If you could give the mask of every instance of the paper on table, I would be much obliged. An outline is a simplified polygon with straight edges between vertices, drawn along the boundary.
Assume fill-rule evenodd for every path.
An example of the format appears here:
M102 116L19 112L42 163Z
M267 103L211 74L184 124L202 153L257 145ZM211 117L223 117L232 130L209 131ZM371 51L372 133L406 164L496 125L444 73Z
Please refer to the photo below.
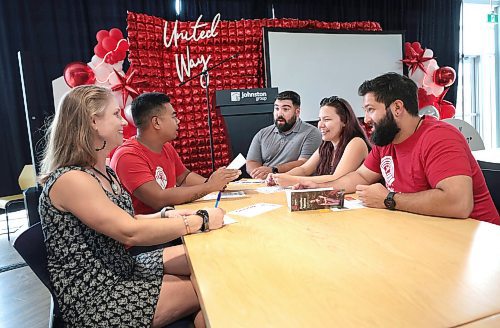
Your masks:
M235 198L239 198L247 196L246 195L244 191L232 191L230 192L222 192L221 195L221 199ZM203 197L202 200L216 200L218 194L216 193L212 193Z
M244 156L240 153L237 157L233 159L233 161L225 168L230 169L239 169L244 165L246 164L246 160Z
M344 199L344 207L340 208L331 208L332 211L342 211L356 209L360 209L365 208L367 207L362 204L361 200L353 199L352 200Z
M229 216L225 215L224 214L223 225L227 225L235 223L239 222L237 220Z
M259 179L243 179L236 181L235 181L231 183L238 184L260 184L265 183L265 180Z
M229 212L231 214L243 216L247 217L251 217L256 216L269 211L273 210L282 206L282 205L266 203L256 203L256 204L236 210Z
M267 194L279 192L283 191L290 188L278 186L270 186L268 187L262 187L254 189L257 191L257 192Z

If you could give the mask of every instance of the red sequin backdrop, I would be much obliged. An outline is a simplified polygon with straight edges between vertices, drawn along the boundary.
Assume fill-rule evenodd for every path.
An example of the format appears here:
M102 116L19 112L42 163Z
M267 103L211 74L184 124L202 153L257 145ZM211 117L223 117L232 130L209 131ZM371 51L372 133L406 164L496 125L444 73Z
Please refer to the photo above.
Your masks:
M309 20L285 19L265 19L230 21L220 21L215 30L216 36L196 41L192 39L188 41L179 39L177 46L173 43L167 48L164 43L164 25L166 21L160 18L143 14L129 12L127 20L130 48L129 52L130 70L136 70L137 79L146 80L140 91L145 92L155 91L164 92L172 98L172 103L181 122L177 139L172 143L187 168L205 176L211 174L211 167L205 91L198 78L180 87L180 81L176 64L175 54L186 57L188 47L191 60L196 61L202 57L206 58L211 55L208 68L238 52L240 55L210 72L209 94L213 105L215 90L257 88L265 87L265 77L263 51L263 27L278 27L283 28L382 31L378 22L324 22ZM223 119L212 106L213 138L215 154L216 168L228 164L230 157ZM178 22L177 32L193 34L191 29L197 22ZM175 21L167 21L167 41L175 26ZM203 65L191 68L190 77L200 73ZM210 31L212 21L208 21L204 28L198 30L198 36L201 30ZM189 78L184 73L184 80Z

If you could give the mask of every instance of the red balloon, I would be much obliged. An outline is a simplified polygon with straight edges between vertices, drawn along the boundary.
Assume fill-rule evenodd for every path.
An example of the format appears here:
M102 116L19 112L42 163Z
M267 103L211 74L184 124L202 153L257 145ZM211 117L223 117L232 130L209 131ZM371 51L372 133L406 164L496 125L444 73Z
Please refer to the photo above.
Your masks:
M116 52L112 51L114 52L110 52L104 59L105 62L112 65L119 61L116 58Z
M119 51L119 50L115 52L115 56L114 56L117 61L120 61L125 59L126 55L126 51Z
M122 41L118 43L118 50L121 51L127 51L129 49L129 45L127 41L126 40L122 40Z
M110 51L116 50L115 49L117 44L117 40L111 37L105 37L102 42L102 46L105 50Z
M445 100L444 99L440 105L439 111L441 120L442 119L453 118L455 114L455 109L454 105L450 102Z
M93 70L85 63L81 62L72 62L67 65L64 70L64 78L67 84L72 88L81 85L94 84L96 80Z
M443 87L447 87L451 86L454 82L456 78L456 74L455 70L451 67L441 67L434 71L433 77L434 83L438 85Z
M120 29L116 28L112 28L109 32L109 36L117 40L117 41L123 38L123 35Z
M102 46L99 42L94 48L94 51L95 55L103 59L107 52Z
M97 32L96 37L97 41L100 42L101 42L104 38L109 36L109 32L105 30L101 30Z

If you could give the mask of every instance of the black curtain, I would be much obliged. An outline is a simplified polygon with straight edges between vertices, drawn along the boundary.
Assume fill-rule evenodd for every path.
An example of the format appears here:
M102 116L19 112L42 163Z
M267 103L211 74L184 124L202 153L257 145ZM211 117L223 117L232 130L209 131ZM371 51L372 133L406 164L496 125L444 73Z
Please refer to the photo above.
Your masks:
M310 19L326 21L375 21L380 23L383 30L388 31L401 30L405 32L405 41L412 42L419 41L422 47L432 49L440 67L447 66L454 67L458 74L459 54L459 39L461 0L379 0L375 1L365 0L308 1L304 0L273 0L274 11L276 18L285 18L292 17L302 19ZM457 83L454 83L448 92L445 99L455 103L456 101Z
M3 104L0 108L2 137L0 143L3 154L7 154L0 165L1 176L0 195L7 195L19 192L17 177L25 164L31 163L31 159L17 56L18 51L30 57L34 63L33 68L25 77L35 88L31 90L31 98L36 100L34 105L29 109L36 120L30 123L35 126L42 126L44 121L54 113L51 81L62 75L65 65L73 61L89 62L93 54L93 48L96 44L95 35L99 30L117 27L125 34L126 26L127 10L149 14L171 20L176 20L174 1L153 1L121 0L105 1L79 0L75 1L47 0L43 1L26 0L22 1L0 1L0 65L1 79L0 98ZM36 137L44 135L41 131L34 139L34 143L40 142Z
M221 19L226 20L253 19L270 18L272 14L270 0L248 0L244 1L230 0L182 0L181 3L182 11L181 9L180 20L196 20L201 15L203 15L202 21L211 20L216 13L221 13Z
M23 166L31 162L30 151L17 57L18 50L32 57L36 67L25 77L36 86L29 96L37 101L30 109L39 127L54 111L51 81L62 75L65 65L73 61L89 62L93 54L93 48L96 44L95 35L99 30L118 27L125 35L127 10L151 15L170 20L196 20L201 13L204 21L209 20L217 13L221 13L221 19L228 20L263 18L271 18L271 8L273 4L276 17L338 21L372 20L380 22L384 30L406 30L406 41L420 41L423 46L434 50L440 66L451 66L458 69L458 35L460 0L389 1L347 0L336 1L258 0L239 1L233 0L181 0L181 15L177 17L175 11L175 0L162 1L148 0L115 0L111 1L89 0L22 0L18 1L0 1L0 101L0 149L4 159L0 164L0 197L18 192L17 178ZM454 102L456 93L454 88L449 92L448 99Z

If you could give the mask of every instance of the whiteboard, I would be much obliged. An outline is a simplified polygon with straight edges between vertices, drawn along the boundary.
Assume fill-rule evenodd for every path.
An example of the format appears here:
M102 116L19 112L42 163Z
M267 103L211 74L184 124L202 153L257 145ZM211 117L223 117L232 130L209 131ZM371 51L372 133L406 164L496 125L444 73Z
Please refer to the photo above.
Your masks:
M403 73L403 32L346 32L342 33L322 30L297 30L274 28L264 28L264 42L266 78L267 87L277 87L279 91L292 90L297 92L301 97L301 119L307 121L318 121L319 103L322 98L334 95L341 97L349 101L358 117L363 117L362 97L358 96L358 87L366 80L372 79L384 73L391 72Z

